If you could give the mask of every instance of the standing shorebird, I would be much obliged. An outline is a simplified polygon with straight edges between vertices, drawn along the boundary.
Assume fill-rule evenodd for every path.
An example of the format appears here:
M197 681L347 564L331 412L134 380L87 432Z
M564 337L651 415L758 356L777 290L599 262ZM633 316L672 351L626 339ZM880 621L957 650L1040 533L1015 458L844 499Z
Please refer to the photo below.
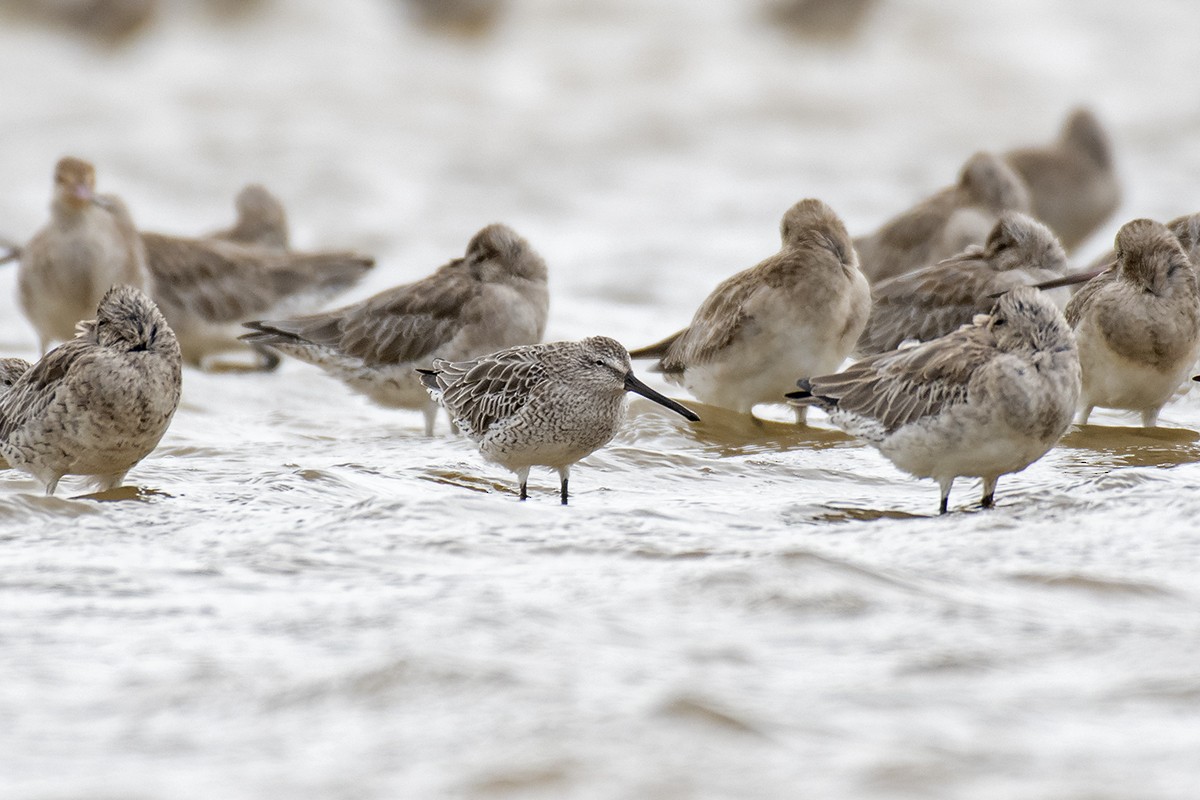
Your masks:
M21 308L38 334L40 353L45 354L53 342L72 339L77 321L93 316L102 297L111 286L122 284L143 288L146 282L146 259L144 246L126 217L116 215L96 202L94 169L90 163L66 156L56 164L50 222L36 234L21 251L18 275L18 291Z
M119 486L128 471L153 450L163 436L179 403L181 387L181 355L175 336L151 300L138 289L120 285L109 290L99 303L94 321L81 323L79 335L49 353L22 374L0 399L0 455L12 467L29 473L44 484L47 496L54 494L59 479L68 474L92 476L101 491Z
M956 477L980 477L983 482L982 506L991 508L999 476L1020 471L1046 453L1069 427L1080 392L1080 363L1075 341L1061 311L1032 287L1018 287L1000 297L990 315L977 317L973 325L911 348L880 354L855 363L842 373L798 381L802 390L788 395L795 402L824 408L834 423L871 444L899 468L917 477L935 478L941 489L940 513L947 512L949 492Z
M235 200L237 216L234 226L212 233L211 238L222 239L245 245L258 246L285 251L289 249L289 232L286 213L281 202L264 187L258 184L249 184L240 191Z
M861 261L863 272L874 283L932 264L961 252L970 244L983 244L1001 212L1012 210L1028 213L1030 209L1029 193L1020 177L998 157L990 153L980 152L972 156L962 167L956 184L943 189L887 222L873 235L855 238L854 245Z
M371 258L345 252L291 253L273 246L249 245L218 238L185 238L138 232L124 204L114 195L95 195L93 165L75 158L63 158L56 169L56 193L51 224L24 248L19 279L22 307L39 332L44 350L50 341L71 339L76 322L93 313L101 295L112 285L125 284L147 289L177 336L185 362L201 367L214 355L242 348L237 339L242 321L265 315L307 312L356 284L375 263ZM279 360L267 352L262 367L271 369Z
M1160 410L1184 381L1200 351L1200 289L1195 271L1179 239L1166 226L1145 218L1125 223L1116 236L1115 264L1089 280L1068 303L1065 313L1078 341L1083 374L1080 423L1086 423L1095 406L1140 411L1144 427L1155 427Z
M418 370L422 383L433 399L445 407L460 430L477 443L484 457L516 473L520 483L520 500L527 499L527 477L532 466L548 466L559 473L561 504L567 505L570 466L611 441L625 416L626 392L635 392L695 422L700 419L695 413L643 384L632 372L629 355L623 346L608 337L595 336L576 342L562 342L509 348L471 361L453 363L436 358L431 369Z
M779 402L782 395L793 386L797 376L822 374L836 369L851 351L869 317L870 287L859 269L857 257L843 223L825 203L808 198L789 208L781 222L782 249L775 255L719 284L702 304L687 328L656 344L631 352L631 358L659 358L657 368L670 382L683 386L702 402L750 415L755 404ZM797 409L797 422L804 423L806 409Z
M479 231L468 243L464 257L453 260L422 280L384 291L358 303L322 313L290 319L253 321L245 324L256 332L241 337L252 345L274 349L317 366L382 406L422 410L426 435L432 435L437 408L423 388L413 369L429 366L435 358L461 361L505 347L540 342L548 312L547 268L544 261L521 236L503 224L492 224Z
M1121 200L1121 189L1114 167L1109 137L1094 114L1086 109L1076 109L1068 117L1057 140L1048 146L1016 149L1005 154L1004 159L1023 179L1029 191L1033 214L1055 231L1066 251L1072 251L1115 212Z
M975 315L987 313L995 303L996 296L1019 285L1032 285L1062 277L1067 267L1067 259L1062 247L1047 227L1027 215L1012 211L1003 213L983 246L973 245L963 253L934 265L880 282L872 288L873 304L869 320L855 350L865 356L894 349L906 340L928 341L943 336L972 321ZM1070 294L1065 289L1058 292L1059 307L1065 305Z

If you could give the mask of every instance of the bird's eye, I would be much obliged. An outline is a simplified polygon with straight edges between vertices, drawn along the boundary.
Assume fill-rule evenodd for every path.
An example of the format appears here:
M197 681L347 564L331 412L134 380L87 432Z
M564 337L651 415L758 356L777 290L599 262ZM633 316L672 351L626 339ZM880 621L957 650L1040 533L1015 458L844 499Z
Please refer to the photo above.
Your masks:
M1006 320L1003 318L995 318L993 322L993 326L999 326L1005 324Z
M606 365L605 361L602 359L596 359L593 361L593 365L602 367Z

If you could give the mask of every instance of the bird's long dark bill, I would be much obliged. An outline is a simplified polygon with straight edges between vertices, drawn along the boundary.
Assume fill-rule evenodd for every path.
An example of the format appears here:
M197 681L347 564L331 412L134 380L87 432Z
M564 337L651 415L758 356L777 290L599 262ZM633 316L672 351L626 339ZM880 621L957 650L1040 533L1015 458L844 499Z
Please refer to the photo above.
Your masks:
M624 385L626 390L639 394L681 415L690 421L699 421L699 416L687 408L654 390L642 382L631 372L626 375Z
M1060 278L1047 281L1034 285L1034 288L1042 290L1052 289L1077 284L1084 283L1101 274L1105 269L1094 270L1072 273L1064 276Z

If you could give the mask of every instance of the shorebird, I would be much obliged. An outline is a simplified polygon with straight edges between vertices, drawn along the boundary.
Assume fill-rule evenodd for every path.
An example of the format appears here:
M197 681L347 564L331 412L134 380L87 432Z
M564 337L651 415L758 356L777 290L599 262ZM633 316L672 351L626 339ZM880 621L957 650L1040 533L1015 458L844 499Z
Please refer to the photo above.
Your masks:
M12 387L16 380L32 366L28 361L20 358L0 358L0 398L2 398Z
M868 355L894 349L906 340L927 341L948 334L962 325L970 323L976 314L987 313L995 303L996 296L1019 285L1032 285L1064 276L1067 266L1066 254L1054 235L1045 225L1022 213L1010 211L1001 215L983 246L972 245L963 253L934 265L888 279L877 284L872 289L873 304L868 324L857 342L857 353ZM1059 306L1065 305L1069 296L1066 290L1060 290Z
M195 366L205 366L211 357L240 348L238 340L243 322L268 314L287 314L308 311L357 284L374 264L374 259L349 252L298 253L210 238L185 238L143 232L142 239L146 247L151 293L178 337L185 362ZM273 369L279 360L272 352L260 351L263 369Z
M201 367L213 355L242 347L237 340L242 321L265 315L306 312L356 284L375 262L370 258L347 252L295 253L272 247L246 245L218 238L186 238L139 232L119 197L95 194L93 165L76 158L63 158L57 168L53 222L23 250L19 282L22 306L41 337L43 352L50 341L71 339L76 322L92 314L101 295L112 285L123 284L146 287L177 336L185 362ZM263 368L273 368L279 359L265 352Z
M804 38L837 41L847 41L860 32L867 17L875 10L880 0L774 0L766 9L767 16L779 26Z
M972 156L962 167L956 184L943 189L887 222L875 234L855 238L854 243L864 272L873 283L932 264L961 252L970 244L982 244L1001 213L1010 210L1030 212L1029 193L1020 177L998 157L990 153L980 152Z
M431 29L466 36L478 36L490 32L502 16L507 6L507 0L405 0L405 4L419 23Z
M1033 215L1053 229L1066 250L1072 251L1115 212L1121 200L1121 189L1114 167L1110 139L1092 111L1080 108L1073 111L1068 117L1056 141L1047 146L1016 149L1005 154L1004 159L1023 179L1029 191Z
M413 369L429 366L436 357L458 362L505 347L540 342L549 309L546 264L522 236L503 224L492 224L475 233L467 246L465 256L451 261L424 279L384 291L358 303L330 311L289 319L252 321L245 325L255 331L241 337L252 345L274 349L317 366L382 406L422 410L426 435L432 435L437 408L422 386Z
M212 233L211 238L222 239L245 245L260 246L285 251L289 249L289 234L286 213L281 202L264 187L258 184L249 184L240 191L235 200L237 218L233 227Z
M1080 422L1086 424L1095 406L1140 411L1144 427L1155 427L1160 410L1186 378L1200 351L1200 292L1195 271L1179 239L1166 226L1145 218L1128 222L1117 232L1115 263L1091 279L1071 298L1065 313L1078 341L1083 374ZM1071 277L1077 281L1087 277L1084 273Z
M695 422L700 419L695 413L643 384L632 372L629 355L623 346L608 337L596 336L577 342L560 342L508 348L470 361L456 362L435 359L431 368L416 371L431 397L447 409L457 427L476 443L485 458L516 473L520 486L520 500L527 499L527 477L532 466L548 466L559 473L561 504L568 504L568 479L572 465L611 441L624 418L626 393L633 391Z
M176 337L151 300L141 291L128 285L111 288L100 301L93 321L81 323L79 335L49 352L20 376L0 399L0 455L11 467L29 473L45 485L46 495L53 495L60 479L67 474L92 476L101 491L120 486L127 472L155 448L168 426L179 402L181 387L181 357Z
M77 322L93 315L102 297L111 286L121 284L144 287L146 282L146 258L144 246L128 220L99 205L95 191L95 174L91 163L67 156L59 160L55 169L50 221L21 249L18 273L18 294L21 308L37 332L40 352L46 353L52 342L72 339Z
M668 381L683 386L702 402L749 414L757 403L778 402L799 376L822 374L836 369L851 351L869 317L871 289L859 268L858 260L843 223L825 203L809 198L793 205L782 218L780 252L720 283L701 305L688 327L657 343L631 352L631 358L659 358L656 370L664 373ZM804 423L806 409L797 409L797 423Z
M992 507L998 477L1021 470L1044 455L1069 427L1080 392L1080 364L1074 338L1061 311L1047 298L1031 287L1017 287L1000 297L990 315L978 315L972 325L914 347L879 354L853 364L842 373L799 380L800 391L788 395L794 402L822 407L836 425L872 444L899 468L919 478L932 477L940 485L940 513L947 513L950 489L956 476L982 478L982 507Z

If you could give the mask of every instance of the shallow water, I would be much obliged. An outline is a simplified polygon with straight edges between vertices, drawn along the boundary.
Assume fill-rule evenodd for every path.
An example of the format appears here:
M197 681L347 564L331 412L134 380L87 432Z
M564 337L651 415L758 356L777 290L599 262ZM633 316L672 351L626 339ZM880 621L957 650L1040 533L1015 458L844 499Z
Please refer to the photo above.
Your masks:
M575 469L571 507L559 507L553 473L534 472L529 503L517 503L511 475L482 461L461 437L423 438L419 414L378 410L301 363L269 375L185 373L184 402L160 448L129 476L141 489L76 500L87 488L69 477L51 499L20 473L0 472L0 794L6 798L629 798L1193 798L1200 783L1200 496L1200 398L1187 394L1165 409L1162 430L1141 431L1131 415L1101 412L1025 473L1001 479L996 510L978 511L978 483L959 480L948 517L937 518L937 487L905 477L875 452L824 426L798 431L777 408L758 426L706 407L695 427L638 398L618 439ZM1049 139L1070 105L1088 101L1112 127L1128 192L1122 210L1080 256L1103 250L1122 220L1144 215L1165 219L1200 208L1200 118L1186 82L1200 64L1194 40L1200 9L1161 0L1122 2L885 3L849 45L803 41L763 26L749 3L518 0L492 37L462 40L414 30L390 4L282 0L235 24L217 23L175 2L142 40L115 52L6 21L0 32L4 97L0 233L24 240L45 220L53 161L66 152L94 160L101 190L121 193L144 228L189 234L225 225L238 186L259 179L285 199L298 246L354 247L376 254L380 264L354 298L419 276L456 254L481 225L501 219L525 234L551 265L551 339L609 333L632 347L680 327L715 282L773 252L779 215L799 197L821 196L860 233L946 182L972 150ZM14 270L0 267L0 351L30 357L35 343L13 301Z

